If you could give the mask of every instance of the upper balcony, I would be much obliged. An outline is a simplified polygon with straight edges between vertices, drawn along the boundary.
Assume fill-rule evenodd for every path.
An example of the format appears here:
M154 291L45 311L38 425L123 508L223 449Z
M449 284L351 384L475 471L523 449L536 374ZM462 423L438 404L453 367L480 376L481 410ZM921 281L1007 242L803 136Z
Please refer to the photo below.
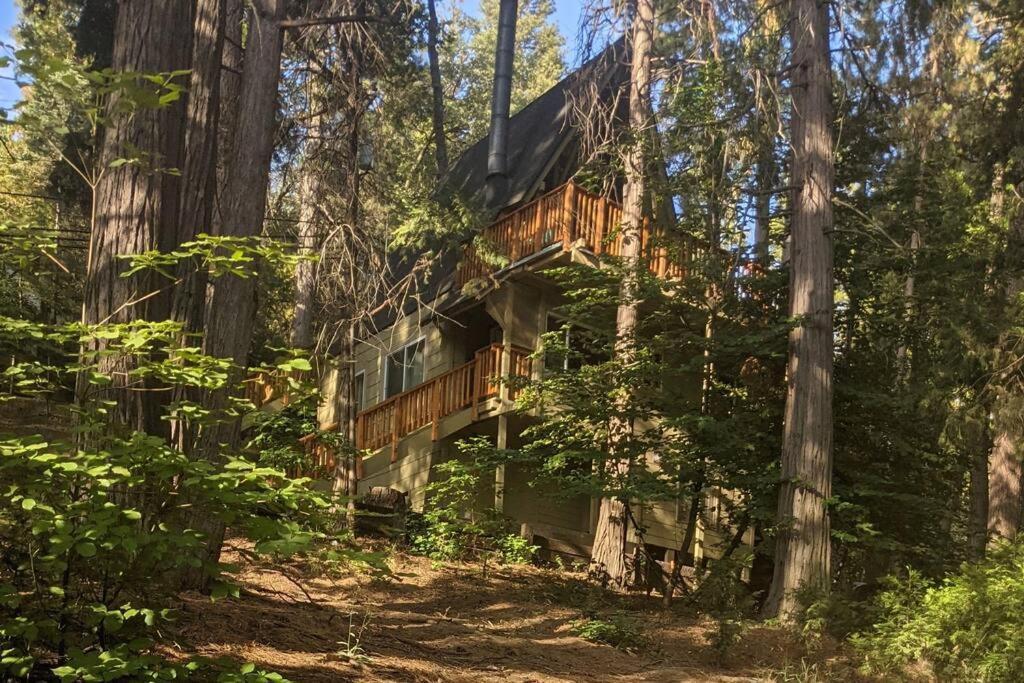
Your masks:
M484 229L481 236L486 246L466 245L456 278L456 287L460 289L471 280L489 276L558 244L564 252L577 248L584 249L597 256L604 254L615 257L620 256L622 247L622 207L615 202L590 192L571 181L500 217ZM674 279L685 275L686 250L676 254L646 218L641 233L641 252L647 260L652 273L659 277ZM507 265L495 266L481 254L481 248L505 261Z

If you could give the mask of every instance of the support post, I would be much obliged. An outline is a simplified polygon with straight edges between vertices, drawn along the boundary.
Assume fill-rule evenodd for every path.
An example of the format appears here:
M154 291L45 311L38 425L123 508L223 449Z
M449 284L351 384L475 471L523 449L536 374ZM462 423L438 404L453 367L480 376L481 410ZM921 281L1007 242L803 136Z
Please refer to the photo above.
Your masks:
M505 464L499 464L495 470L494 493L494 507L499 512L504 512ZM496 445L499 450L507 449L508 416L504 412L498 415Z
M471 395L471 417L474 422L479 418L479 402L482 395L481 387L482 383L483 367L484 363L481 360L481 354L486 353L488 349L476 352L474 356L472 370L472 378L471 382L472 386Z

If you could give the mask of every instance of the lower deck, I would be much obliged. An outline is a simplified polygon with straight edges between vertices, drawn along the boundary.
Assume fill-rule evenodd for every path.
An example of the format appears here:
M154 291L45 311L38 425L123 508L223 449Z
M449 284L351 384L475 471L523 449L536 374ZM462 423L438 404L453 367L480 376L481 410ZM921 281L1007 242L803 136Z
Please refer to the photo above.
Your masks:
M393 457L389 445L362 461L357 495L364 495L377 486L406 493L412 510L422 512L427 503L428 485L439 478L437 466L444 462L465 457L458 446L462 440L483 436L498 447L514 448L520 445L519 437L532 417L511 412L511 407L494 400L481 407L475 418L469 409L443 419L437 427L428 425L399 440ZM521 464L510 464L496 468L493 481L482 483L477 500L478 509L495 508L519 525L521 535L550 553L588 558L596 529L599 501L582 495L569 496L539 484L528 466ZM635 512L637 521L645 530L643 541L649 552L657 558L672 561L680 552L687 524L687 505L673 500L639 506ZM711 514L700 517L692 544L683 555L686 561L717 557L732 535L732 530L708 522L718 516Z

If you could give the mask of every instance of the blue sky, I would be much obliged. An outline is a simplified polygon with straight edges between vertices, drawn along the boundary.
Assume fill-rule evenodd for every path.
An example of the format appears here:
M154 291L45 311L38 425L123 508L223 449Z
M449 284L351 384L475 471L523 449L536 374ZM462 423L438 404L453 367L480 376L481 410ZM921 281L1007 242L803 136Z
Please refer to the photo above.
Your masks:
M10 30L13 26L17 17L17 11L14 0L0 0L0 41L10 43ZM19 95L18 89L12 81L5 78L0 78L0 108L9 107ZM0 77L11 75L10 69L2 69L0 73ZM7 54L7 51L2 51L0 54Z
M579 21L582 4L579 0L555 0L555 19L567 42L566 59L571 65L575 56L573 46ZM0 41L10 44L10 31L16 22L18 11L15 0L0 0ZM0 109L9 107L19 98L19 91L16 85L8 78L11 74L9 69L2 69L0 73ZM476 8L478 0L463 0L464 6L468 8ZM0 53L10 55L7 50Z

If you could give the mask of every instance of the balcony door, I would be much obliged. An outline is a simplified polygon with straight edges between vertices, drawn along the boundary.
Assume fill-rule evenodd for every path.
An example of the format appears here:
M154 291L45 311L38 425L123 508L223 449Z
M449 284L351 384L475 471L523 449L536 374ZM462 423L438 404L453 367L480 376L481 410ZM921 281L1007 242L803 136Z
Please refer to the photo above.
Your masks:
M421 338L387 356L385 360L385 367L384 400L410 389L422 383L424 379L424 350L425 340Z

